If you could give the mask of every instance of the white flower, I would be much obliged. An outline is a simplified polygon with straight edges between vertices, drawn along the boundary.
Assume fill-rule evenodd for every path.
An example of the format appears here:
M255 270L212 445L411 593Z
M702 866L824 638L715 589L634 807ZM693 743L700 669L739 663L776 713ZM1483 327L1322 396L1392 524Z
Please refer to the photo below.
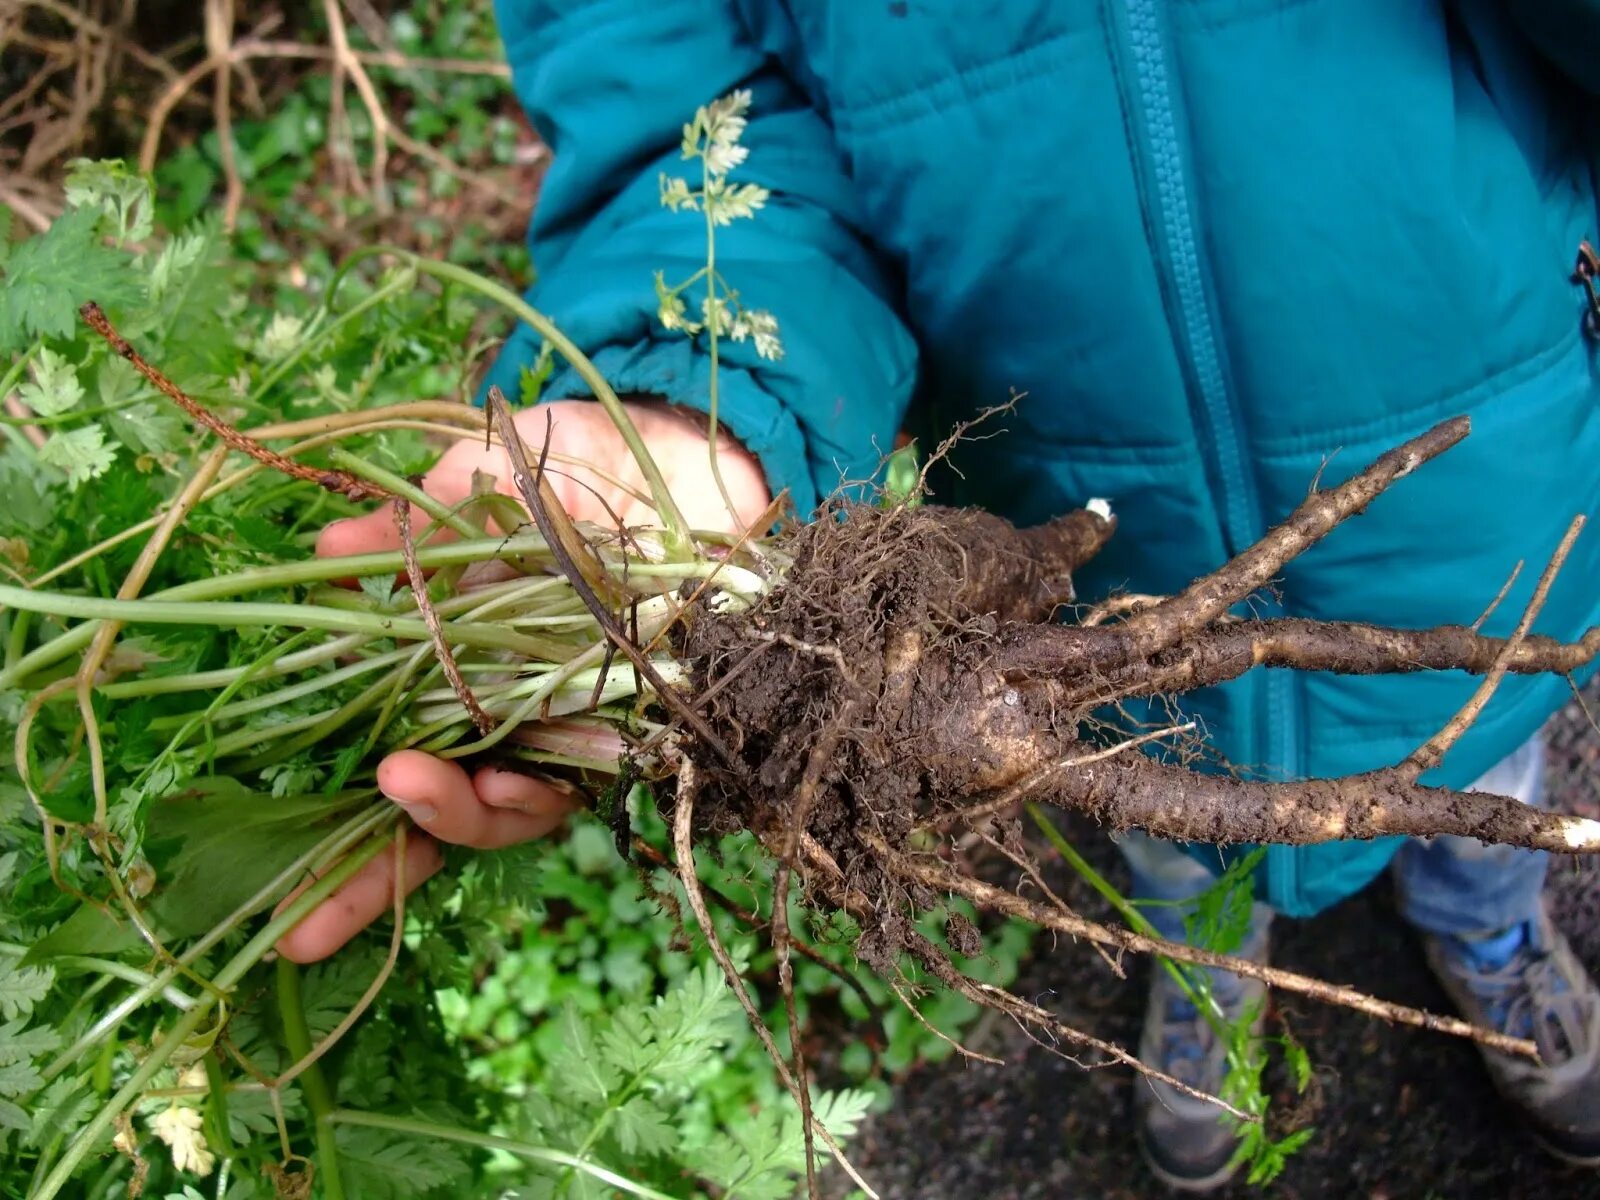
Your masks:
M210 1174L215 1164L215 1156L209 1149L201 1129L202 1115L198 1110L182 1106L175 1102L169 1108L156 1115L150 1122L154 1134L170 1147L174 1166L179 1171L190 1172L203 1177Z
M297 347L304 324L301 319L286 313L278 312L256 342L255 351L259 358L270 361L285 357Z
M701 310L704 326L712 332L719 335L730 334L732 323L725 301L719 297L707 297L701 301Z
M744 162L749 151L738 144L747 127L747 113L753 100L749 89L738 89L700 109L693 123L684 129L684 158L700 155L710 176L720 178Z
M746 127L746 118L752 104L752 93L750 89L736 89L702 109L704 124L710 137L735 142L741 137Z
M730 141L717 139L709 142L705 154L705 163L707 171L714 176L724 176L744 162L748 156L748 148Z
M672 211L686 210L697 211L698 207L694 193L690 191L687 181L680 177L669 177L663 171L660 176L660 204Z
M784 353L780 338L777 319L768 310L752 309L741 314L741 321L754 342L758 355L763 358L775 361L781 359ZM736 334L737 340L744 340Z
M763 207L770 196L769 190L757 184L744 184L729 188L722 185L720 181L712 181L706 190L709 209L716 224L725 226L735 219L753 217L755 211Z

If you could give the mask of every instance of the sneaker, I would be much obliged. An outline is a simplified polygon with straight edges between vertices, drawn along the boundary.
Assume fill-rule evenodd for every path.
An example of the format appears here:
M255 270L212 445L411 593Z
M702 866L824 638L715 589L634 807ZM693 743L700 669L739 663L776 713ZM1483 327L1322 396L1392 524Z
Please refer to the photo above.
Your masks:
M1191 1193L1207 1192L1227 1183L1242 1164L1234 1160L1239 1146L1234 1119L1214 1104L1180 1092L1164 1082L1141 1077L1136 1088L1140 1148L1152 1172L1169 1187ZM1226 1075L1226 1047L1208 1022L1158 962L1153 964L1154 974L1138 1056L1144 1062L1209 1095L1219 1095ZM1254 1008L1254 1030L1259 1034L1265 1019L1266 986L1262 982L1220 972L1213 974L1213 996L1231 1022ZM1257 930L1237 954L1253 961L1266 962L1267 940L1265 928Z
M1535 1041L1542 1059L1539 1063L1479 1046L1496 1090L1523 1116L1542 1145L1557 1157L1577 1165L1600 1166L1600 992L1542 906L1537 917L1487 937L1473 938L1423 934L1428 963L1464 1017L1476 1024Z

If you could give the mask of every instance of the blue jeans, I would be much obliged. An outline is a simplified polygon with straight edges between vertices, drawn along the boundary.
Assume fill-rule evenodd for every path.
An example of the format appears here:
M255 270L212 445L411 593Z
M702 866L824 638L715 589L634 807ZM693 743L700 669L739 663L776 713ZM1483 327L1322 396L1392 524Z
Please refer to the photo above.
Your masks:
M1503 929L1537 915L1548 866L1548 853L1482 843L1470 838L1445 836L1406 842L1397 855L1393 865L1399 910L1406 921L1424 931L1439 934L1482 934ZM1202 893L1216 878L1208 868L1174 844L1133 831L1119 841L1133 875L1130 898L1182 901ZM1470 789L1510 796L1537 808L1544 805L1546 756L1543 738L1537 735L1474 782ZM1143 906L1142 911L1161 934L1169 940L1184 941L1183 907L1179 905ZM1271 907L1256 902L1253 913L1253 932L1263 932L1273 916Z

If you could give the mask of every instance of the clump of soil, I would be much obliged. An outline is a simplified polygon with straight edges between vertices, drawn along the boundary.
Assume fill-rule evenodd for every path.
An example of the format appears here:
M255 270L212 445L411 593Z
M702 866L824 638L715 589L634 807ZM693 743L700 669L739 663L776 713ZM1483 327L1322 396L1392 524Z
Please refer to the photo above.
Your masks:
M930 888L895 871L879 846L902 847L936 811L986 790L1004 772L1011 745L1034 737L1074 738L1078 713L1052 710L1047 693L1006 682L994 664L993 646L1004 621L1036 621L1072 599L1071 572L1111 535L1112 522L1083 510L1041 529L1021 531L981 511L840 504L829 515L795 532L787 547L794 560L783 581L752 611L725 616L706 611L689 623L678 653L696 666L693 693L732 753L731 763L703 762L708 784L695 812L710 833L749 828L779 855L799 852L818 902L847 909L864 922L859 954L873 967L888 972L900 952L920 953L911 927L916 913L938 902Z

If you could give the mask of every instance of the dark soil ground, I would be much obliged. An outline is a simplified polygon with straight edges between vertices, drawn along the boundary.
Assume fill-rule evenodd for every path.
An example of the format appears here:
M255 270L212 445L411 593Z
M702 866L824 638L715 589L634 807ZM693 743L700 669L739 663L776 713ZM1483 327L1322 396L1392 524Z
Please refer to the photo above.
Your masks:
M1300 1102L1317 1135L1265 1190L1238 1183L1216 1194L1226 1197L1266 1196L1310 1200L1600 1199L1600 1172L1571 1169L1550 1158L1523 1132L1493 1092L1473 1046L1457 1039L1399 1027L1295 997L1280 996L1274 1010L1304 1044L1317 1071L1309 1101ZM1138 1155L1130 1123L1136 1077L1119 1069L1089 1071L1042 1052L1008 1021L986 1020L966 1044L1007 1060L1004 1069L960 1060L916 1069L898 1082L894 1109L871 1123L854 1143L852 1157L887 1200L1035 1200L1069 1198L1132 1200L1176 1195L1152 1177ZM1426 1009L1449 1012L1446 998L1424 965L1417 941L1396 916L1389 885L1384 880L1314 920L1276 923L1274 961L1282 966ZM1131 1048L1137 1043L1148 964L1129 958L1125 984L1089 949L1065 946L1038 954L1025 966L1015 991L1046 1005L1078 1027ZM1553 804L1561 810L1600 818L1600 737L1573 704L1550 728ZM1551 870L1550 895L1558 919L1590 969L1600 974L1600 863L1558 859ZM1114 850L1087 825L1078 841L1119 884L1125 880ZM1089 915L1105 916L1104 906L1066 880L1068 902ZM1295 1098L1279 1080L1279 1111L1290 1111Z

